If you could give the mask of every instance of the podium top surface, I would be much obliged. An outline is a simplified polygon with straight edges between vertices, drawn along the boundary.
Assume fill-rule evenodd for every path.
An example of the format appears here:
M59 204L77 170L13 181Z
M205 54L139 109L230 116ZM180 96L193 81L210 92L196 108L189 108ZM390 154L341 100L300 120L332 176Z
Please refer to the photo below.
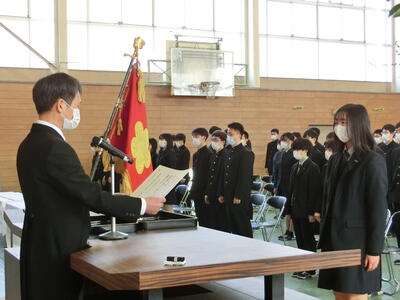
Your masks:
M71 254L71 268L88 278L111 290L142 290L236 278L279 274L314 269L320 269L345 266L359 265L361 261L360 250L353 250L319 253L310 252L294 248L239 236L205 228L199 227L195 229L163 230L130 234L128 240L110 241L95 240L90 242L93 247ZM163 264L167 256L184 256L186 260L186 266L168 267Z

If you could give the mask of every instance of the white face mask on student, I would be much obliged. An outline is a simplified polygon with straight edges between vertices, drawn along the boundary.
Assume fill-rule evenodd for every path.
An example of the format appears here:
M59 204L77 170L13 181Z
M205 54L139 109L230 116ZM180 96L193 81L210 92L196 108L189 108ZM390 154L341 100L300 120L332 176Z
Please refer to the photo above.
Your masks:
M278 143L277 146L277 150L280 151L282 150L282 148L280 143Z
M299 151L295 150L294 152L293 150L293 155L296 160L303 161L306 159L307 155L306 153L303 153Z
M164 149L167 145L167 141L165 140L160 140L158 143L160 148Z
M287 142L283 141L280 143L282 150L287 150L289 148L289 144Z
M192 141L192 142L195 147L199 147L200 146L202 142L201 142L200 138L194 138L193 136Z
M334 131L336 135L341 142L346 143L350 140L348 133L347 129L348 130L347 126L340 125L336 125L334 128Z
M325 159L328 160L329 160L333 153L331 152L333 151L327 151L329 150L325 151Z
M392 135L388 133L383 133L382 136L383 143L385 143L387 145L391 143L392 139Z
M377 144L381 144L383 141L382 137L374 137L374 139Z
M398 144L400 144L400 133L396 133L393 140Z
M277 135L273 134L275 135L271 135L271 140L273 141L277 140L278 136L277 138Z
M183 142L179 141L176 141L175 144L176 147L179 148L183 146Z
M212 141L211 146L214 151L217 151L221 149L222 148L222 144L221 146L218 142L213 142Z
M72 130L77 128L80 122L80 109L78 108L73 108L65 101L64 101L67 106L71 109L73 110L73 117L71 120L67 118L63 115L64 118L63 129L68 130Z

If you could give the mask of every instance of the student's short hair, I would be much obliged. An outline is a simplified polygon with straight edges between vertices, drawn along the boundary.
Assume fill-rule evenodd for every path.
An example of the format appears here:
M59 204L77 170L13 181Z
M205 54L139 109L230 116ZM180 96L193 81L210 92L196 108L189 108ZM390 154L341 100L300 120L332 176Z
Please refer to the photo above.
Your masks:
M158 144L157 145L157 140L155 138L151 138L149 139L149 143L152 147L151 148L151 154L152 154L156 153Z
M282 134L281 139L282 140L288 139L292 141L294 141L294 139L295 139L293 134L289 132L286 132Z
M220 130L217 130L213 132L212 135L213 137L217 137L221 140L226 142L227 136L227 135L224 131Z
M383 126L382 129L383 130L387 130L391 133L393 133L396 129L394 125L390 124L387 124Z
M292 133L295 138L296 139L301 138L301 136L300 132L292 132Z
M209 134L212 135L213 133L214 132L218 130L221 130L221 128L217 126L211 126L209 130Z
M249 139L249 133L245 130L243 133L244 137L247 139Z
M334 140L328 140L326 141L325 141L324 145L325 149L329 148L334 150L335 148L335 144Z
M326 136L326 140L335 140L335 133L333 132L329 132Z
M312 127L308 129L314 130L317 134L319 138L320 133L320 129L317 127Z
M376 129L373 133L373 134L377 134L382 135L382 129Z
M308 154L310 154L313 148L312 144L311 143L308 139L304 138L299 138L294 141L292 145L292 150L307 150Z
M78 93L82 94L82 88L78 80L71 76L65 73L56 73L45 77L37 81L34 86L32 92L33 101L35 105L37 113L40 114L51 110L51 109L58 99L63 98L69 105Z
M204 128L197 128L192 131L192 135L196 135L203 136L207 139L209 135L208 131Z
M400 122L398 122L395 126L396 129L400 128Z
M173 147L173 138L172 134L166 133L162 133L161 135L160 133L159 139L163 139L167 141L167 144L166 149L169 149Z
M270 133L275 132L279 134L279 129L278 128L274 128L269 131L272 132Z
M242 124L237 122L233 122L228 125L228 128L233 129L239 131L239 132L242 136L244 133L244 128Z
M181 133L177 133L179 134L174 135L173 140L176 141L183 141L184 143L186 142L186 138L185 134Z
M318 134L315 130L311 129L309 129L305 131L303 135L303 138L311 137L312 138L316 138L314 139L318 140Z

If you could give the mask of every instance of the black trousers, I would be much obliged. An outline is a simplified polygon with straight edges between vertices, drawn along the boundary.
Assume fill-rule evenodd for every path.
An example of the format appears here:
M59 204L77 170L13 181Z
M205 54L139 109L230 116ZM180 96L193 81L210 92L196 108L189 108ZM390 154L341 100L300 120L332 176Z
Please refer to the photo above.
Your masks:
M315 227L315 223L310 223L307 218L297 218L293 216L292 217L297 244L299 249L315 252L316 252L316 242L314 236ZM314 271L309 271L312 272L316 272Z
M208 211L204 200L204 196L195 196L197 197L192 197L193 201L194 199L196 216L197 217L199 225L205 227L210 227L209 222Z
M233 204L233 199L229 199L228 201L225 199L226 210L228 219L229 229L231 233L251 238L253 237L252 229L250 220L249 215L249 205L248 201L243 201L239 204Z
M393 220L392 226L391 228L396 235L398 247L400 247L400 217L398 217L396 216ZM396 202L394 202L393 205L393 209L392 214L398 211L400 211L400 203Z

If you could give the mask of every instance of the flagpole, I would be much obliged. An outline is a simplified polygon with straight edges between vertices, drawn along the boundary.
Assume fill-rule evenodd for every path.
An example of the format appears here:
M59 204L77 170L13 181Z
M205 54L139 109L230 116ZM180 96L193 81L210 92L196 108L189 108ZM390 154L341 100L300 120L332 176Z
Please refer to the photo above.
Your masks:
M130 56L131 60L122 83L117 99L117 101L114 107L112 112L107 126L105 131L104 132L103 136L106 141L107 139L109 134L113 124L114 124L117 113L120 110L125 99L122 99L123 95L128 83L132 68L133 68L135 60L137 59L137 56L124 54L124 56ZM92 166L90 176L92 182L101 158L102 152L102 151L98 152L97 151L96 157Z

